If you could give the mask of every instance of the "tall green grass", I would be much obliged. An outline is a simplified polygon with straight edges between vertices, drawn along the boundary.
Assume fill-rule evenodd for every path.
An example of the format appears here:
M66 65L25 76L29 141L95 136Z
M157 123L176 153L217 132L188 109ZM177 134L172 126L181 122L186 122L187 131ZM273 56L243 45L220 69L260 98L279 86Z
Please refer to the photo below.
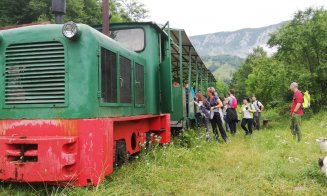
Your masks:
M303 120L303 140L299 143L293 140L289 128L288 116L278 114L273 111L267 111L262 117L271 120L270 128L257 131L250 137L244 137L244 132L239 128L236 137L229 136L232 142L228 144L205 141L204 130L192 130L185 132L168 146L153 146L151 151L139 155L127 164L118 169L97 187L79 188L61 188L42 185L37 186L1 184L0 195L123 195L327 195L327 178L320 172L317 161L319 157L323 155L320 151L315 139L321 136L327 137L327 111Z

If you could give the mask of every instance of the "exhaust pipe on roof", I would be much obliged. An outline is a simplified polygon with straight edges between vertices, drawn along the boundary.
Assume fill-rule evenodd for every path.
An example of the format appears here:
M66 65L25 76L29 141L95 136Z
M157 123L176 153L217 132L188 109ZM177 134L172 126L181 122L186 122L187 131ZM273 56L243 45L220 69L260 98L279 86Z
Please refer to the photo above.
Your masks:
M111 15L109 8L109 0L103 0L102 3L103 3L102 6L102 33L108 36L109 34L109 26Z
M66 11L66 0L52 0L52 13L56 14L55 15L55 23L58 24L62 24L63 22L63 15L65 15Z

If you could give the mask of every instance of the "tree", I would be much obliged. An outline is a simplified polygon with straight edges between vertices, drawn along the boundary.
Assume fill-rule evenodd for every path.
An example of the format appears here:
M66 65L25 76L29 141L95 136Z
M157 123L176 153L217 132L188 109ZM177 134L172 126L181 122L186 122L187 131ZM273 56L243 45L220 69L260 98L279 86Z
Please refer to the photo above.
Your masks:
M312 98L312 105L315 112L319 111L322 106L327 104L327 22L327 11L321 8L317 9L310 8L304 11L299 11L295 14L293 19L282 27L276 32L272 34L268 44L272 47L276 47L277 51L272 57L268 57L265 51L261 48L256 48L247 58L242 66L234 75L230 86L236 89L236 96L249 96L254 93L264 102L273 106L277 103L284 103L289 102L291 98L291 94L288 89L290 83L295 81L300 84L301 90L310 90Z
M327 105L327 22L327 11L322 8L318 9L310 8L306 10L297 12L292 20L278 31L274 33L268 43L270 46L274 46L278 48L275 58L285 62L285 65L288 73L288 77L297 82L300 83L301 87L305 89L310 89L313 99L313 105L315 110L318 111L322 105Z
M32 11L30 6L29 5L30 1L22 0L10 1L12 0L1 0L0 3L0 26L4 26L25 23L25 21L35 21L35 20L40 13Z
M35 22L45 21L49 21L54 22L54 16L51 11L51 0L0 0L0 26L4 26L24 24ZM83 23L90 25L97 25L101 24L102 16L102 1L98 0L66 0L67 6L66 14L64 17L64 21L73 21ZM110 10L112 15L111 22L119 22L138 21L143 19L147 16L148 10L144 9L144 5L135 0L129 1L112 0L110 3ZM122 2L125 2L127 6L123 6Z
M128 21L134 21L132 22L139 21L148 17L148 12L150 12L146 9L144 4L139 2L136 0L116 0L112 1L116 4L118 11L120 11L122 15L123 18Z
M257 57L255 60L254 58L252 62L253 71L249 74L247 79L245 83L246 89L247 94L251 96L255 95L264 103L270 104L270 105L274 106L284 101L285 96L288 95L288 86L291 81L287 79L287 73L285 69L283 63L278 61L273 58L265 57Z
M254 51L249 55L248 56L245 61L241 66L239 70L233 74L233 77L230 86L230 88L235 90L235 95L240 99L250 96L248 92L247 93L246 82L248 77L253 71L253 67L257 64L253 62L255 62L257 58L266 58L267 54L262 47L258 47L252 50Z
M229 88L227 84L223 81L222 80L218 80L215 85L215 89L220 97L222 98L226 97L227 92Z

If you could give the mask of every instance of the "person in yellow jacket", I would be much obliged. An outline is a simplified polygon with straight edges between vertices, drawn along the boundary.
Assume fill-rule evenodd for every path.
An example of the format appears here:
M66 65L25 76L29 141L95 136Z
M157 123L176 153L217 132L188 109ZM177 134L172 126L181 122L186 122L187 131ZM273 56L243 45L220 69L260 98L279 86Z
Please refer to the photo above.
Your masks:
M256 110L252 103L250 103L250 99L248 98L244 98L243 100L243 104L240 112L243 114L243 118L241 122L241 126L245 132L246 137L247 136L252 134L253 120L253 115L256 111ZM247 128L246 126L247 124Z

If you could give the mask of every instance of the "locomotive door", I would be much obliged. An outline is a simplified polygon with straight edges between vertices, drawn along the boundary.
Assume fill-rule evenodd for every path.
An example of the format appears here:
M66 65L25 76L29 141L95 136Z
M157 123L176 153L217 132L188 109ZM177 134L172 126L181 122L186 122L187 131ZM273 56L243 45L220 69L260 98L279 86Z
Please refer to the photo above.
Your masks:
M160 72L160 87L161 105L160 105L162 114L163 113L170 113L173 111L173 107L172 86L172 78L171 63L171 59L170 38L170 33L168 33L168 40L160 34L159 35L159 56L160 62L159 66Z

